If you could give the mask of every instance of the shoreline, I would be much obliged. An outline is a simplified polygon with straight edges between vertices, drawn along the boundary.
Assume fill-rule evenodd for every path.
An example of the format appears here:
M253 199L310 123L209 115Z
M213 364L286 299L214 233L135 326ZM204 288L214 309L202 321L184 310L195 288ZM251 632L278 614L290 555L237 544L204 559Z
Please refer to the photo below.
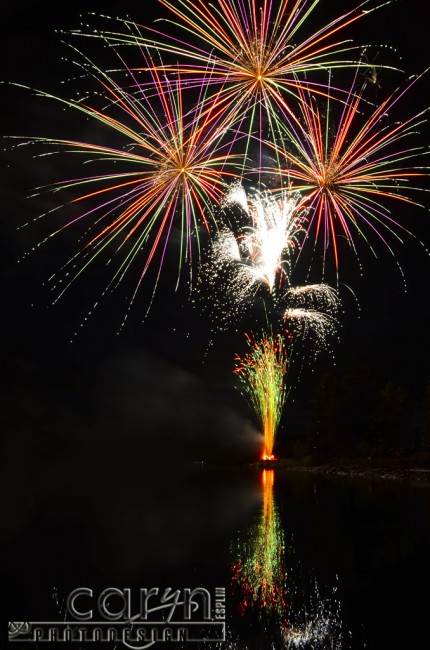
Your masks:
M286 459L269 461L261 461L249 464L251 468L268 469L274 469L291 472L302 472L320 474L332 476L371 478L386 480L406 481L430 484L430 467L425 463L421 463L400 459L388 459L360 461L355 460L334 462L318 465L301 465Z

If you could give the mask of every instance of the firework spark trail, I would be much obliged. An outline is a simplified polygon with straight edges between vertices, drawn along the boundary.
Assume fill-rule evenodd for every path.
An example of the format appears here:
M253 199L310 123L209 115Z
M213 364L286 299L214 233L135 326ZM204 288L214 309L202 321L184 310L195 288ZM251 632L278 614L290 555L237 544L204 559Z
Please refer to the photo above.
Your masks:
M133 72L124 65L124 71L132 78L134 91L130 93L84 56L84 62L76 64L98 82L107 105L100 109L88 100L72 101L37 90L39 95L59 102L105 128L107 136L113 138L119 134L124 142L124 150L89 142L43 137L31 137L28 141L59 147L65 152L87 156L84 162L99 162L126 167L123 171L103 173L58 182L36 191L50 190L54 192L77 189L83 192L67 204L86 205L81 213L51 234L48 238L82 221L89 224L86 243L64 266L70 277L57 299L83 271L103 253L113 258L112 245L122 257L110 283L119 283L135 261L143 256L134 296L155 254L159 255L159 276L174 223L179 228L181 241L178 279L183 263L192 257L192 236L198 234L201 224L209 230L208 216L212 216L214 206L224 195L227 181L237 176L232 169L238 156L227 153L232 144L225 140L226 123L216 106L202 114L206 86L202 86L200 98L192 112L185 113L183 93L179 79L171 81L161 78L158 71L153 67L150 97L142 90L138 92L139 84ZM151 60L145 59L149 69Z
M337 320L329 314L309 308L287 308L284 314L284 320L291 323L294 328L294 321L298 321L301 327L301 336L314 335L320 347L325 346L329 334L335 334L336 330Z
M282 414L282 410L286 397L285 377L287 369L287 357L284 337L280 335L264 334L259 341L252 335L246 335L249 350L244 356L236 355L235 360L236 364L235 371L238 375L242 386L242 393L248 400L262 428L264 440L263 458L273 458L273 449L276 432Z
M245 542L240 544L236 552L236 557L232 567L232 586L239 585L243 596L241 607L242 614L251 607L257 606L261 610L274 610L285 625L286 607L286 579L284 561L285 544L284 535L276 502L273 495L274 475L274 470L263 470L262 474L263 496L263 504L259 519L250 529Z
M209 85L222 88L217 93L217 100L232 121L245 120L249 139L257 124L260 144L264 130L264 122L268 124L272 140L276 141L281 130L281 124L296 125L296 109L291 107L300 97L303 90L322 95L328 94L327 86L320 81L308 79L307 74L321 70L361 66L360 60L353 60L353 51L359 49L341 36L347 27L384 4L372 7L369 0L358 4L355 8L343 14L312 34L304 36L302 42L296 41L320 0L296 0L292 3L282 0L277 3L266 0L260 6L256 0L218 0L213 5L200 0L159 0L174 17L166 22L183 31L184 37L180 38L146 27L144 35L139 31L143 26L122 20L128 31L121 33L110 31L102 32L103 37L116 44L142 45L172 54L179 63L160 66L164 73L179 72L186 77L188 87L201 86L201 76L209 67L212 71ZM199 38L200 45L191 45L189 36ZM330 93L343 94L342 89L330 88ZM210 93L207 98L209 103L214 99ZM260 167L263 154L260 148Z
M408 205L419 205L411 196L411 192L424 189L414 186L413 181L429 174L428 167L420 166L419 160L429 152L423 147L408 146L404 141L410 138L425 120L425 110L401 122L387 123L387 114L422 75L419 75L403 90L394 92L366 117L363 94L366 84L358 89L356 77L337 123L331 117L330 104L327 100L326 115L322 115L317 105L306 92L301 91L302 97L301 108L303 124L293 138L289 129L286 133L283 173L302 195L302 205L308 207L308 233L315 228L315 241L322 234L324 245L324 263L327 249L332 248L336 269L339 269L338 239L345 238L356 253L356 236L363 239L375 254L370 237L372 233L395 255L386 235L391 235L402 242L398 230L412 234L392 217L386 202L393 200Z
M317 303L329 308L336 309L339 304L339 295L336 289L324 283L320 283L318 284L312 284L293 287L289 288L284 296L288 299L286 300L305 299L309 298L314 304Z
M299 330L301 338L310 336L316 339L319 348L325 348L329 335L335 335L338 323L333 313L337 313L340 303L338 291L329 285L322 283L292 287L287 291L284 298L288 306L285 310L283 318L293 332Z

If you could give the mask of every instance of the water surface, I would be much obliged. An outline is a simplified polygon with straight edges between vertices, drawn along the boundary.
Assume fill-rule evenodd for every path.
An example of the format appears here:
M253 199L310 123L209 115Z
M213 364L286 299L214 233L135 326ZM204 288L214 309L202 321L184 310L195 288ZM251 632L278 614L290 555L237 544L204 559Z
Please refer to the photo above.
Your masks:
M226 587L228 641L220 648L265 650L297 648L394 650L430 647L429 612L430 488L396 481L328 477L305 473L211 468L197 463L186 467L157 466L135 457L124 462L101 459L99 463L47 462L18 473L11 468L3 474L1 496L4 515L1 536L1 565L4 600L4 636L8 620L54 620L64 613L65 596L75 587L86 586L98 590L109 587L138 589L142 587ZM188 643L190 650L219 646ZM158 644L153 647L174 649L178 644ZM101 644L107 650L115 647L111 644Z

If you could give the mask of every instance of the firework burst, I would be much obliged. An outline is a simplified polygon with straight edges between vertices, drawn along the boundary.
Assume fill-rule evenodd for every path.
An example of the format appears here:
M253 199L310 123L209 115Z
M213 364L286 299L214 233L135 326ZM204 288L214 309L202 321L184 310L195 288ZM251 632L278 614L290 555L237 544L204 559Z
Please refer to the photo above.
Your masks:
M241 184L235 182L228 191L222 204L222 218L218 219L219 224L224 222L210 244L208 259L201 267L196 291L197 297L205 293L205 287L209 285L211 293L210 302L200 300L204 309L210 307L216 329L223 329L228 323L255 306L256 296L267 297L272 305L277 305L283 286L289 283L293 251L299 247L300 232L304 232L302 223L305 216L302 211L298 213L296 206L300 197L292 195L286 191L276 199L270 193L254 191L248 196ZM224 224L231 220L226 216L232 209L233 213L232 221L241 222L241 226L233 229Z
M101 126L107 139L121 138L124 147L119 149L95 143L33 136L30 141L58 147L63 151L84 156L84 162L109 166L108 172L65 180L37 190L64 191L76 190L78 195L66 205L70 211L76 204L85 206L79 214L49 236L80 223L87 226L86 242L64 267L68 279L59 295L93 262L103 253L108 259L119 258L110 285L118 284L133 264L140 260L135 293L154 257L158 255L159 275L171 233L176 229L180 232L180 257L178 275L184 262L192 259L193 235L197 240L201 226L208 230L214 207L224 195L227 182L236 176L232 169L236 157L229 153L230 144L225 142L226 124L216 107L202 115L206 85L201 88L199 100L192 111L185 110L180 80L162 79L156 68L151 68L151 92L141 88L133 72L124 65L124 70L133 81L133 94L127 91L87 58L80 67L98 82L103 99L103 108L98 107L96 100L71 101L39 91L39 95L58 101ZM148 68L151 62L145 57Z
M260 287L265 287L273 297L288 279L292 251L298 246L300 234L303 230L303 212L297 212L296 207L299 197L285 192L276 199L270 193L254 191L249 197L241 184L234 184L227 193L223 202L224 214L228 208L238 209L246 216L247 223L237 235L229 228L225 226L217 233L211 247L210 261L205 266L204 278L211 277L216 284L224 274L225 282L221 282L223 292L228 294L238 308L243 307L247 299L253 297Z
M277 3L269 0L217 0L212 5L200 0L160 0L161 4L173 15L173 19L167 21L183 31L183 39L146 27L143 35L139 29L144 26L125 21L125 33L103 32L103 37L114 43L138 45L172 54L179 63L161 66L164 73L179 72L186 77L188 87L201 86L201 75L211 68L210 85L221 89L216 92L216 99L233 121L247 119L249 136L258 128L260 144L266 125L276 141L281 124L294 124L296 120L295 104L304 89L314 94L327 94L327 86L320 81L310 81L306 75L322 70L360 66L360 61L354 60L353 51L358 49L340 35L350 25L373 10L367 0L352 10L343 14L312 34L300 38L301 32L320 0L281 0ZM190 37L198 39L199 45L190 44ZM213 101L212 93L207 99Z
M339 239L345 239L356 253L356 237L365 240L375 255L371 240L372 234L393 252L387 237L391 235L402 241L398 230L410 234L391 214L387 203L393 200L401 204L418 205L410 195L415 191L414 181L428 174L428 168L419 165L419 159L428 152L422 147L412 147L407 142L425 120L424 111L401 122L388 123L387 113L394 108L416 79L406 89L394 92L365 118L368 106L362 97L366 84L359 88L355 79L336 125L331 117L330 104L328 100L325 115L321 113L317 103L304 93L301 105L303 124L292 139L288 130L284 155L285 164L284 173L302 195L302 205L308 207L308 233L314 228L316 240L322 235L324 246L324 260L328 247L332 249L337 270L339 266Z
M248 275L248 281L243 283L244 287L255 285L266 285L271 294L276 284L280 287L287 276L285 269L289 262L290 253L298 244L299 233L303 231L303 213L295 210L299 197L284 192L282 196L275 199L268 194L257 192L250 199L242 186L234 186L226 196L225 205L239 205L248 217L252 225L245 228L243 234L238 238L236 251L230 237L226 238L227 247L223 256L225 260L230 256L239 263L241 279Z
M301 250L301 236L305 233L306 213L297 208L301 196L285 192L281 195L255 191L248 196L241 184L233 184L223 202L224 213L229 208L240 208L250 225L242 226L236 235L231 228L223 227L214 237L208 262L203 265L200 275L200 284L209 283L211 287L211 305L216 311L216 323L218 328L254 306L259 292L263 298L265 309L273 307L284 312L283 321L294 319L293 325L297 327L300 321L302 335L310 333L314 324L317 341L323 343L323 322L327 334L333 331L334 318L324 312L334 311L339 305L338 292L327 284L291 285L292 270L296 255ZM285 311L285 305L296 310ZM305 319L306 310L310 312Z

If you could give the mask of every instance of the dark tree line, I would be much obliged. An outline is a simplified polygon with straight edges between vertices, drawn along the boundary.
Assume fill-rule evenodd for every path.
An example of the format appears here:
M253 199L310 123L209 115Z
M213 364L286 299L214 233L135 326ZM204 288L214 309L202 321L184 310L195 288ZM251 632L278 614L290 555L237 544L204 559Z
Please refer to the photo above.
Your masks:
M430 380L419 394L409 392L392 379L377 377L372 369L358 358L350 361L343 368L326 370L314 390L310 406L310 420L307 433L289 441L287 453L297 459L308 458L309 462L322 462L338 457L400 457L416 452L430 450Z

